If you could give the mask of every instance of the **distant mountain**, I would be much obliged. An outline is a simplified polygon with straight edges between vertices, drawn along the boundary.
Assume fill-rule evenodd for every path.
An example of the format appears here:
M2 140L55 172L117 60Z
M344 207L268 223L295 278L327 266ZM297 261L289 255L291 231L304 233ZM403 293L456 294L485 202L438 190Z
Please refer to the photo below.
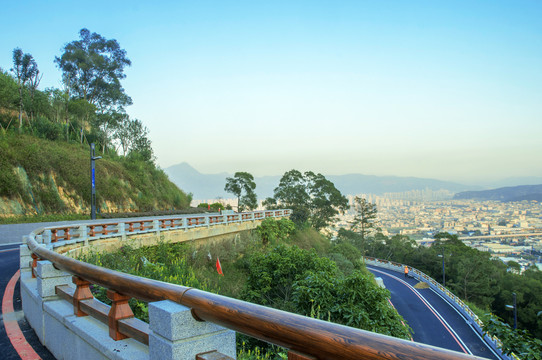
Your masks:
M512 177L495 181L490 183L484 184L486 189L495 189L505 187L510 187L522 185L533 185L542 184L542 177L532 176L525 177Z
M454 193L460 191L475 189L478 187L464 185L456 183L432 179L409 177L383 176L379 176L355 174L349 174L347 175L335 175L325 176L344 194L356 194L363 193L379 195L386 193L392 193L405 192L415 190L447 190Z
M526 185L500 188L491 190L479 191L468 191L455 194L454 199L464 199L487 200L493 200L507 202L513 201L532 200L542 201L542 184L538 185Z
M416 190L447 190L454 193L460 191L479 189L478 187L464 185L440 180L409 177L378 176L354 174L346 175L326 175L326 178L333 182L338 189L345 195L353 195L363 193L381 195L385 193L392 193ZM185 162L164 169L170 180L186 192L191 192L194 199L206 200L220 197L225 198L231 198L233 194L225 193L224 188L226 178L234 175L226 173L214 174L202 174ZM255 177L258 200L273 196L274 188L278 185L282 175L273 176Z

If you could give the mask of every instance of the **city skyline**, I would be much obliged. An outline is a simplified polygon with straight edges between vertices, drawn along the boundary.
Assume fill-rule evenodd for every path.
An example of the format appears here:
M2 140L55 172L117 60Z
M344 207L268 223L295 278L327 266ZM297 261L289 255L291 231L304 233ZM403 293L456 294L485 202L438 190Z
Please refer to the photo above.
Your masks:
M186 161L205 174L247 171L257 176L280 175L292 168L330 174L356 174L424 177L473 184L514 177L542 177L542 46L542 3L523 1L492 1L443 3L395 1L385 4L347 1L341 2L313 1L258 3L239 1L235 3L170 1L143 3L95 1L92 5L74 5L67 1L26 1L3 4L6 14L27 14L23 27L18 16L8 16L0 25L0 68L10 70L12 51L17 47L34 56L43 75L40 88L61 87L61 74L53 62L65 44L77 39L81 27L118 41L132 63L122 84L135 103L126 109L131 117L140 119L148 128L158 164L163 168Z

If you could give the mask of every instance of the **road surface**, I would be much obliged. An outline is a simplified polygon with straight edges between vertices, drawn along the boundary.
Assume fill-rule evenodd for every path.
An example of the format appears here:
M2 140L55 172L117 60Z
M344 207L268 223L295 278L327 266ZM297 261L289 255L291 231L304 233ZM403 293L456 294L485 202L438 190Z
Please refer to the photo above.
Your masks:
M382 278L386 287L391 293L391 302L413 330L413 337L414 341L490 359L500 359L479 335L464 317L444 299L432 289L415 289L414 285L419 281L411 278L405 279L403 274L390 270L377 267L366 266L374 275Z

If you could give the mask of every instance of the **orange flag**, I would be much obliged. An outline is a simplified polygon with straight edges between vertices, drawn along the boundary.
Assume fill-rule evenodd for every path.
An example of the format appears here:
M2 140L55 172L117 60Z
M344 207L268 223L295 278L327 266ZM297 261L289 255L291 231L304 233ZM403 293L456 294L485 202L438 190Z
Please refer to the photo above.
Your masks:
M223 276L224 276L218 256L217 257L216 266L218 274L222 275Z

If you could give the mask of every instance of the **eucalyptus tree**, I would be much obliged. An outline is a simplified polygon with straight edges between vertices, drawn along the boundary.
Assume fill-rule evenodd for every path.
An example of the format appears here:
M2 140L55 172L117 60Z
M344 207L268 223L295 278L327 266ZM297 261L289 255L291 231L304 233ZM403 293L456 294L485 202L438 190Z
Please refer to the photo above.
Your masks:
M125 67L130 66L131 62L126 56L126 52L115 39L107 39L96 33L91 33L88 29L84 28L79 31L80 40L73 41L65 45L61 56L55 58L55 62L63 74L63 82L73 97L83 99L96 107L98 112L97 123L103 135L101 140L110 138L110 133L115 127L126 106L131 104L132 100L125 92L120 81L126 77L124 71ZM102 150L105 151L106 144L102 143Z
M254 191L256 187L253 176L247 172L236 172L233 178L229 177L227 178L224 190L237 196L238 200L238 211L241 211L245 209L254 210L257 206L257 197Z
M24 54L20 48L15 48L13 51L13 68L10 70L16 75L19 94L19 113L18 117L19 121L19 132L21 132L23 124L22 118L23 112L23 93L26 83L38 76L39 72L37 64L32 56L28 53Z

